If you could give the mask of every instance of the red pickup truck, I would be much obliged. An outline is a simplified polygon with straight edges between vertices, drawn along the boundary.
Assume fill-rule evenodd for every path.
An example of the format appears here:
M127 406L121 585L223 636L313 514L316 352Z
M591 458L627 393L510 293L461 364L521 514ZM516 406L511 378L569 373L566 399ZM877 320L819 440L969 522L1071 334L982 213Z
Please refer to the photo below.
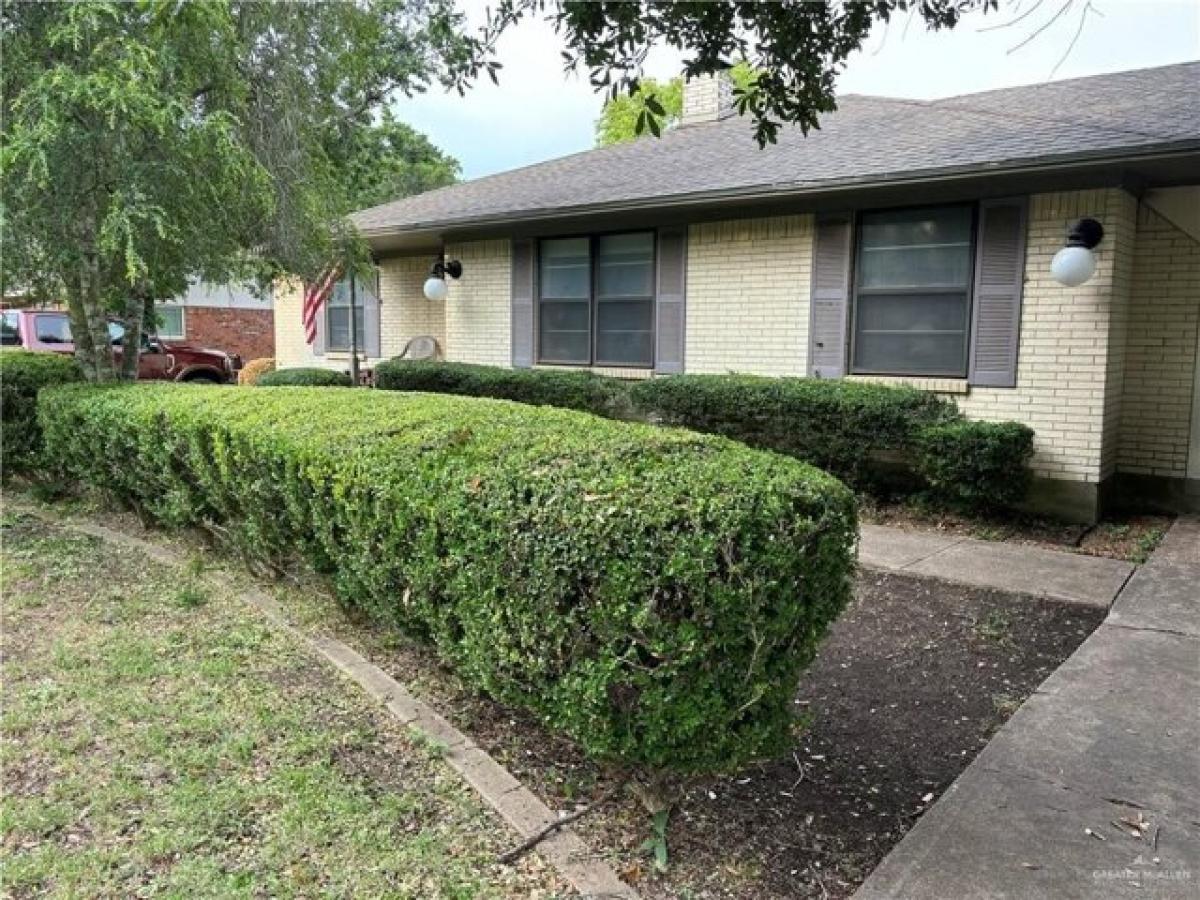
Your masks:
M241 368L241 358L218 350L198 348L184 343L167 341L143 334L139 357L138 378L145 380L166 380L214 383L226 383L236 380L237 370ZM0 312L0 345L18 347L30 350L72 354L74 350L69 315L64 311L32 309L7 309ZM120 355L124 337L124 327L120 322L110 321L108 327L115 354Z

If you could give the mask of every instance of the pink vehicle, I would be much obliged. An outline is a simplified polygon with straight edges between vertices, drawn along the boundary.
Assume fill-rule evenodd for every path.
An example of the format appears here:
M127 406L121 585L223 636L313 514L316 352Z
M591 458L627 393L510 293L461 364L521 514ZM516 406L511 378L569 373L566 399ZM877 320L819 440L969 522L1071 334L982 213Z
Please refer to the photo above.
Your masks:
M227 383L235 380L237 371L241 366L241 358L218 350L198 348L184 343L167 341L143 334L139 355L138 378L144 380L165 380L212 383ZM26 309L7 309L0 314L0 345L24 348L28 350L72 354L74 349L68 313L58 310ZM108 329L115 351L119 356L124 336L124 327L120 322L109 321Z

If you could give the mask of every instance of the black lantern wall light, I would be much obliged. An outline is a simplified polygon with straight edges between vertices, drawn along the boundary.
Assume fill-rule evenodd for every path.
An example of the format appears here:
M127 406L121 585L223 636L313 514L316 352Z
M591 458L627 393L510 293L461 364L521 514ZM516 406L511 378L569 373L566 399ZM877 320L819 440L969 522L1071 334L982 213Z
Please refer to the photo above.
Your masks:
M440 257L431 267L429 276L424 283L423 288L424 295L429 301L440 302L445 300L448 294L448 286L446 280L446 276L456 280L462 276L463 266L459 260L446 260Z

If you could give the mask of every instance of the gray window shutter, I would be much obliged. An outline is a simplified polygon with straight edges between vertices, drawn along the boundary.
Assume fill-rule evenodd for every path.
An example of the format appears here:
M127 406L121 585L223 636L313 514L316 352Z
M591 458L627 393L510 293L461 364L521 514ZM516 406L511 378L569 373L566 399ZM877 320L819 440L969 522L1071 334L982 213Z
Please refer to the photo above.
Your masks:
M684 372L686 294L687 226L660 229L658 235L656 308L655 320L656 330L655 371L664 374L678 374Z
M316 314L316 334L312 349L313 355L324 356L327 352L327 309L328 297L326 302L322 303Z
M981 203L976 253L972 323L972 340L968 372L970 384L998 387L1015 387L1023 284L1026 222L1026 202L1024 198L985 201Z
M511 330L511 358L513 368L531 368L534 362L535 284L536 261L535 256L535 241L528 239L512 240Z
M808 373L819 378L837 378L846 375L847 336L852 242L852 217L849 213L823 214L816 218L810 304L810 327Z
M380 300L375 290L368 289L365 284L360 283L358 289L362 295L364 331L361 345L366 358L381 358Z

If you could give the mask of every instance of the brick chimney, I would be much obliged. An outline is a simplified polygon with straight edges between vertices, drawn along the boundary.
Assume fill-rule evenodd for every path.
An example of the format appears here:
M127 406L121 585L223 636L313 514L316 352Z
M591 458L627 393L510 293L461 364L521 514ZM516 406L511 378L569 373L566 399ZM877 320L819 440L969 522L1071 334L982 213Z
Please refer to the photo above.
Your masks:
M727 72L694 76L686 81L683 92L683 102L681 125L686 126L717 121L733 114L732 95L732 83Z

